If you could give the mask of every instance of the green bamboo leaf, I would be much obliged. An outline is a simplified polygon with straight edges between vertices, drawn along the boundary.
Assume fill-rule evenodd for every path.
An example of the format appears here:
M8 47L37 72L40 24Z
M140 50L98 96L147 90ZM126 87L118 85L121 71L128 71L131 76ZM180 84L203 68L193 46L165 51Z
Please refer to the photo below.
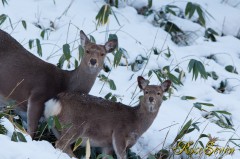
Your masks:
M223 116L225 119L227 123L227 125L231 126L232 128L233 125L230 120L229 118L224 115Z
M109 80L108 82L111 90L116 90L116 86L113 80Z
M64 55L64 53L59 59L58 63L57 64L58 67L61 68L62 68L64 63L66 59Z
M197 79L198 75L198 71L195 63L193 71L195 77L195 81Z
M196 66L198 69L201 75L201 77L205 78L206 80L207 78L207 73L204 66L203 65L200 61L197 61Z
M150 9L152 6L152 0L148 0L148 8Z
M119 64L123 55L123 53L121 49L122 48L118 49L114 56L114 64L113 62L114 67L117 67Z
M2 0L2 3L5 8L6 3L7 4L8 4L7 0Z
M231 73L233 73L238 74L238 73L235 67L231 65L227 65L225 68L225 70Z
M190 73L191 72L194 66L195 61L193 60L195 59L191 59L188 65L188 69Z
M232 115L232 114L226 111L213 111L221 114L231 115Z
M204 143L203 145L202 141L198 141L198 143L202 146L200 147L204 148Z
M176 141L180 139L185 135L192 124L192 120L190 119L183 127L174 140L175 141Z
M206 138L204 137L208 138L208 135L204 134L201 134L199 138Z
M14 131L11 138L11 141L18 142L17 133Z
M41 31L40 35L42 38L43 40L45 35L46 30L45 29Z
M219 78L215 71L211 71L213 72L209 72L210 77L211 77L215 80L217 80Z
M168 73L168 78L174 83L178 85L184 85L182 83L177 77L170 73Z
M199 104L206 106L213 107L214 105L210 103L206 103L196 102Z
M18 130L26 134L27 134L27 131L24 129L25 128L16 122L12 123L17 127Z
M3 135L7 134L8 130L3 126L5 125L0 124L0 134L4 134ZM0 118L1 120L1 116Z
M104 98L108 100L112 95L112 93L110 91L107 95L106 94Z
M22 20L22 25L26 31L27 28L27 25L25 20Z
M31 40L30 38L28 45L29 43L29 48L32 49L34 40Z
M102 6L96 17L97 22L97 26L98 26L104 25L108 22L109 16L111 13L111 7L107 4L106 4Z
M192 4L189 14L189 19L193 17L191 16L193 16L196 9L196 5L194 4Z
M167 5L168 8L180 8L178 6L174 5Z
M194 128L189 128L186 132L186 134L190 133L196 129Z
M113 40L118 40L118 38L116 34L109 34L109 36L108 41Z
M207 31L214 35L218 36L219 35L216 31L211 28L208 28Z
M75 69L79 66L78 61L75 59L74 63Z
M187 16L189 14L192 7L192 3L190 2L188 2L185 9L185 16Z
M112 96L111 99L111 101L116 102L117 102L117 100L116 96Z
M200 6L198 6L200 5L196 6L196 8L199 18L200 24L203 26L205 26L205 19L203 13L203 12Z
M100 73L98 77L100 78L100 81L107 82L108 82L108 77L104 76L106 75L101 74Z
M63 47L63 52L66 60L69 61L71 57L70 49L70 45L68 44L64 44Z
M54 116L54 122L55 128L59 131L63 130L62 129L62 126L57 116Z
M163 76L160 70L153 70L153 73L157 76L158 80L162 83L163 82L162 78Z
M74 145L73 150L74 152L82 143L82 139L80 138L78 138Z
M1 16L0 14L0 25L2 25L4 23L8 16L6 14L2 14Z
M194 103L193 106L201 111L202 111L202 105L199 103Z
M221 119L219 115L214 111L210 111L212 112L210 113L219 119Z
M39 134L43 134L47 127L47 121L43 122L42 121L38 127L38 130ZM39 137L40 137L40 136L39 135Z
M151 76L153 71L151 69L148 73L148 77L150 77Z
M192 70L193 74L192 79L196 78L194 79L196 80L198 76L198 74L200 74L202 78L207 79L208 76L204 66L201 62L193 59L191 59L188 65L188 68L189 74Z
M196 98L197 97L189 96L182 96L181 99L184 100L195 100Z
M38 54L41 58L42 56L42 49L41 44L39 39L36 39L37 51Z
M179 8L178 9L180 8L174 5L166 5L165 10L166 13L170 13L176 16L176 13L173 9Z
M107 5L105 8L105 15L104 17L105 21L105 25L107 23L109 19L109 15L111 14L111 6Z
M119 0L115 0L115 7L118 8Z
M26 138L24 136L21 132L18 132L16 133L19 140L19 141L23 142L27 142Z
M201 123L200 122L196 122L191 125L195 128L193 129L198 129L196 130L200 131L200 129L197 124Z
M170 8L166 8L166 13L170 13L176 16L176 15L175 11Z

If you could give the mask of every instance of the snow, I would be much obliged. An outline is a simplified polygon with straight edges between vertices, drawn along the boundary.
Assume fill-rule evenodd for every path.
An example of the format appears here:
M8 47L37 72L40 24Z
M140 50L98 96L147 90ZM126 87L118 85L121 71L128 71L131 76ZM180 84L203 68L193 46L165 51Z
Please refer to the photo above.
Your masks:
M3 159L21 159L25 158L34 159L40 159L44 158L48 159L64 159L69 158L67 154L63 153L59 150L56 150L52 145L52 144L46 141L33 141L29 135L24 135L27 140L27 142L15 142L11 141L11 137L14 130L13 126L12 125L7 119L4 119L0 121L7 129L8 127L8 134L6 135L2 135L0 134L1 147L0 151L1 157Z
M240 40L235 37L239 34L240 26L240 5L238 0L214 0L190 1L199 4L213 16L206 15L206 28L212 28L220 34L224 34L226 36L217 36L217 42L205 41L204 34L205 29L201 26L189 20L169 15L169 19L177 25L184 31L196 32L196 35L189 46L179 46L172 42L170 35L161 28L156 27L151 24L154 16L145 17L137 14L133 6L139 8L147 4L147 0L129 0L126 5L124 0L120 8L112 7L121 25L120 27L114 17L110 14L110 20L108 26L103 26L96 28L96 23L95 18L100 8L104 4L103 0L93 1L75 0L65 14L64 12L69 5L70 1L56 0L56 4L48 0L26 0L23 2L15 0L9 0L7 5L4 7L0 4L0 14L6 14L10 17L13 24L14 30L12 30L7 20L0 28L8 32L22 44L27 49L38 57L36 47L29 49L28 44L28 40L37 38L41 40L43 51L43 55L42 59L56 65L62 53L61 48L63 44L68 43L74 48L72 55L78 60L77 46L80 44L78 28L91 35L96 39L97 43L104 44L107 39L106 27L112 33L116 33L119 41L119 46L127 50L129 57L127 62L133 62L139 54L146 57L153 46L161 50L170 48L172 56L168 59L162 52L157 61L157 55L151 54L149 63L143 73L143 68L137 72L132 72L130 67L119 66L116 68L112 68L109 78L114 80L117 87L116 91L110 90L106 84L100 93L103 83L97 79L90 93L94 95L103 97L110 92L120 96L124 104L128 104L135 105L139 96L143 92L133 95L137 97L132 101L131 97L137 86L136 80L137 76L142 74L147 78L148 71L152 69L162 68L169 64L171 69L178 65L181 67L187 76L182 80L183 86L177 86L177 90L173 90L173 94L169 100L164 101L157 117L152 125L149 129L138 141L132 148L132 150L143 157L150 153L154 153L161 149L166 136L165 146L172 143L189 112L190 112L188 119L198 120L203 123L199 126L201 132L195 131L183 137L185 141L196 140L203 129L205 134L210 134L214 137L218 137L222 140L217 142L219 145L224 146L228 140L234 133L233 131L223 131L224 129L202 117L203 113L195 108L192 109L193 103L199 102L212 103L215 107L204 107L207 111L216 110L225 110L232 113L232 121L236 130L234 138L240 135L240 131L238 128L240 125L239 106L240 100L239 96L240 90L240 78L238 74L230 73L225 70L225 66L232 65L240 72ZM47 158L51 159L60 158L69 158L66 154L62 153L46 141L33 141L27 136L28 143L17 142L11 142L11 135L13 131L13 126L4 118L2 123L8 128L9 132L7 135L0 135L0 142L2 146L0 150L1 158L8 159L14 158L19 159L27 158L34 159ZM202 79L192 80L192 73L188 73L187 66L190 59L195 59L201 61L208 72L215 71L219 77L217 81L209 77L207 80ZM158 9L164 5L170 4L175 5L184 10L187 1L167 1L153 0L153 9ZM55 30L50 33L49 38L43 40L40 36L41 30L32 23L37 23L46 28L50 28L50 21L54 22ZM221 81L227 79L228 85L225 93L218 93L212 86L218 87ZM240 153L237 149L233 156L227 156L223 158L240 158ZM197 100L181 100L181 96L194 96ZM159 84L158 80L154 75L150 80L152 84ZM27 23L27 30L23 28L20 20L25 20ZM107 54L112 63L113 59L113 54ZM210 55L214 55L214 60L205 58ZM165 128L171 125L174 125L170 128ZM192 19L197 17L196 13ZM107 75L103 70L101 73ZM205 144L208 140L203 140ZM138 88L136 92L140 92ZM66 70L66 63L64 67Z

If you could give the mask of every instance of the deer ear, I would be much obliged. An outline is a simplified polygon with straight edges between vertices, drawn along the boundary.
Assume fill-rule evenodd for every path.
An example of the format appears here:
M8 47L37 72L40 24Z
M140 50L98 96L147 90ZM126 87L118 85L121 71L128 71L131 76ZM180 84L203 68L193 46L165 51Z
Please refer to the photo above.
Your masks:
M170 87L172 82L169 80L164 81L161 85L162 86L160 86L163 91L164 92L168 91L169 87Z
M118 44L118 41L116 39L112 39L114 40L111 40L105 43L105 48L107 53L114 51Z
M145 89L148 84L149 84L149 80L145 80L142 76L138 76L137 81L138 81L138 85L140 89Z
M81 44L83 48L84 48L86 44L90 42L90 41L84 32L81 30L80 33Z

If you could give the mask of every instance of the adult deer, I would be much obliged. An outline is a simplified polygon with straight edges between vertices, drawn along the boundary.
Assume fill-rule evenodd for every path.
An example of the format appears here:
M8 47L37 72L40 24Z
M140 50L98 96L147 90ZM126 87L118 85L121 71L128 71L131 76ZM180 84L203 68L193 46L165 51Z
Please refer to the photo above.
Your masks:
M28 133L33 137L37 129L39 119L43 115L44 103L49 99L64 91L77 91L83 93L89 93L95 81L98 74L103 67L104 60L106 53L111 52L117 47L117 40L110 40L104 45L98 45L91 42L82 30L80 33L81 44L84 49L84 54L79 67L72 71L62 70L54 65L46 62L38 58L29 52L22 46L17 41L4 31L0 30L0 94L8 98L13 99L21 103L21 101L25 109L27 104L28 129Z
M83 95L72 92L59 94L56 99L51 99L45 103L45 109L44 114L46 118L53 116L57 116L60 121L63 125L69 125L69 127L64 129L58 135L57 133L58 139L55 146L72 156L74 155L71 149L71 144L75 142L80 137L84 139L89 138L91 147L101 147L104 154L111 154L114 149L118 159L126 159L126 149L134 145L138 139L152 124L157 114L162 102L163 93L167 91L171 84L171 80L167 80L160 85L148 85L149 81L140 76L138 78L138 85L144 92L144 96L140 99L140 103L136 107L132 107L119 103L113 102L89 95Z

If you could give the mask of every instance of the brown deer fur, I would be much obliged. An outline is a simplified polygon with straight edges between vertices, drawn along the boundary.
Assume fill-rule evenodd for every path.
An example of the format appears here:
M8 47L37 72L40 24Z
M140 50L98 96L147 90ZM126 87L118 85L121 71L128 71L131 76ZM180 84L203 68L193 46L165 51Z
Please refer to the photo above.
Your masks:
M157 114L162 102L163 93L167 91L172 82L168 80L162 83L161 86L153 85L148 85L149 81L139 76L138 81L139 87L144 91L144 95L141 99L139 104L135 107L131 107L120 103L111 102L111 101L89 95L82 95L72 92L59 94L56 99L52 99L45 103L45 110L44 114L46 118L56 115L62 124L63 125L70 125L69 127L62 130L55 146L72 156L74 156L70 147L70 145L80 137L84 139L89 138L90 140L90 145L94 147L101 147L104 154L110 154L114 150L118 158L119 159L126 159L126 149L134 145L139 137L151 126Z
M38 122L44 110L44 103L49 99L64 91L78 91L82 93L89 93L99 72L102 69L106 53L113 51L117 45L117 40L112 40L103 45L92 44L82 30L80 33L81 42L85 53L79 67L72 71L62 70L59 68L38 58L29 52L7 33L1 30L0 31L0 94L11 99L15 100L25 106L27 105L28 129L29 134L33 137L37 128Z

